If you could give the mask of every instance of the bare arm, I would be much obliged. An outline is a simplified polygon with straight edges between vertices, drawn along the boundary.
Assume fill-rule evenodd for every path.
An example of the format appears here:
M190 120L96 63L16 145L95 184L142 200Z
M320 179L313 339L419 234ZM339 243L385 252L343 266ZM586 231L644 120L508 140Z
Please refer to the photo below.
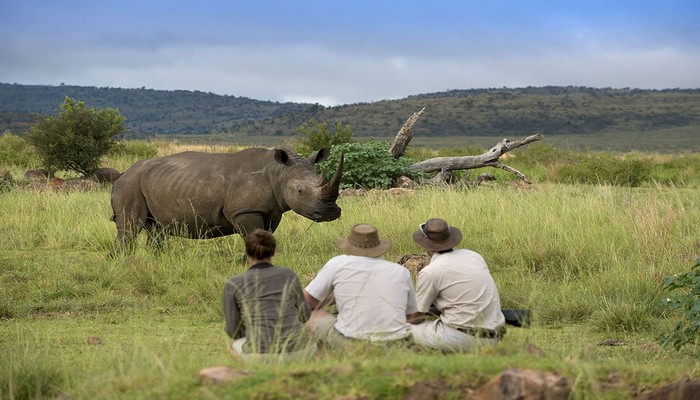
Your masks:
M320 301L311 295L305 290L304 291L304 298L306 302L309 306L311 310L315 310L318 305Z
M422 323L425 319L425 313L419 312L414 312L416 313L408 314L406 316L406 321L410 324L418 324Z

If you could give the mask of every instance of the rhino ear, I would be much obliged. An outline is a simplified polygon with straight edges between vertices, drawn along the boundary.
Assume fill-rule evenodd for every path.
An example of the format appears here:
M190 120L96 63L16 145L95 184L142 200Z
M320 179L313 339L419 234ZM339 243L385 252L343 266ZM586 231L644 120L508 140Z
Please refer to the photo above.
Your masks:
M314 164L320 163L326 160L330 154L330 149L326 147L324 147L317 151L318 152L312 153L309 157L309 161L313 163Z
M285 165L289 163L290 159L289 153L284 149L280 148L276 148L274 149L275 153L274 157L277 162Z

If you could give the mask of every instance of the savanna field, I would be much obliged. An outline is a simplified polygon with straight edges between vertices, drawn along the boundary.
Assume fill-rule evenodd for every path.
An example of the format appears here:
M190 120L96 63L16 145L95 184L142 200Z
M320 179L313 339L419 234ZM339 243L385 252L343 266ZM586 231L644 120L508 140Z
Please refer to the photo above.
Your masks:
M667 277L688 272L700 255L700 157L693 153L679 155L576 153L533 145L514 152L506 162L525 173L533 184L516 183L505 171L478 170L495 174L498 180L479 186L424 187L405 191L372 191L360 196L341 196L338 201L344 213L339 220L317 224L288 211L276 233L279 248L273 263L294 269L305 285L328 259L340 253L334 242L358 222L373 223L394 245L385 258L396 262L404 255L421 253L409 237L421 221L440 216L463 231L463 246L483 254L498 286L503 308L524 308L533 311L531 328L510 327L506 336L496 347L469 354L449 354L413 347L360 345L345 352L322 351L311 359L283 364L244 364L227 353L230 340L223 331L222 294L226 279L244 270L242 240L236 236L210 240L168 239L161 253L147 247L142 236L135 254L108 258L116 232L109 202L110 186L88 191L22 190L22 166L0 165L11 173L17 185L0 192L0 398L141 399L147 398L314 399L401 399L419 384L434 388L442 399L464 398L507 368L550 371L569 379L573 399L625 399L669 383L700 376L700 348L696 342L677 348L661 345L661 338L671 333L684 316L665 307L670 294L662 288ZM134 142L106 159L104 164L122 171L140 158L189 150L230 151L238 148ZM225 365L245 371L245 377L224 385L201 384L197 374L202 368ZM409 156L424 158L444 154L445 150L415 149Z

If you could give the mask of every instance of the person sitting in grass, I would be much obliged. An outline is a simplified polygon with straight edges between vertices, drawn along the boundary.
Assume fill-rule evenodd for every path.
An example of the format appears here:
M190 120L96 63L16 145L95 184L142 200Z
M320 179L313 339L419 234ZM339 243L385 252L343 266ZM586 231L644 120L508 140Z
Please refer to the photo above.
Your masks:
M505 319L501 309L499 294L494 281L483 257L474 251L454 248L463 238L460 230L451 226L443 219L433 218L419 225L419 229L413 233L412 238L416 244L426 250L431 257L431 262L419 272L416 281L416 294L419 317L412 319L411 329L415 343L447 352L468 351L479 346L496 344L505 333ZM437 319L425 320L425 316L432 306L436 307L440 315Z
M355 340L364 340L374 342L390 342L410 338L410 328L406 320L417 312L415 295L410 273L407 269L396 263L384 260L380 257L389 250L392 244L389 240L380 239L376 228L368 224L359 224L352 227L349 237L337 240L337 246L346 253L333 257L320 269L316 276L305 288L304 295L307 302L314 310L307 324L313 334L322 344L331 347L341 348ZM322 308L329 298L334 298L338 313L337 317Z
M292 270L273 265L272 261L276 248L276 241L272 233L261 229L256 229L245 237L245 249L249 267L247 271L232 277L225 284L223 301L226 333L234 340L232 346L233 352L246 360L273 360L296 359L313 354L316 350L316 345L311 338L305 324L310 316L310 310L305 300L300 280Z

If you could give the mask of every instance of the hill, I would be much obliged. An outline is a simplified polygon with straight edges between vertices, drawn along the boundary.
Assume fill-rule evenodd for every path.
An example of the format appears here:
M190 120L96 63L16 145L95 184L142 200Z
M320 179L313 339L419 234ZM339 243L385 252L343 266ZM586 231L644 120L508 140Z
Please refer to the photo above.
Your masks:
M98 88L94 87L25 85L0 83L0 131L9 130L22 134L36 119L38 114L56 113L65 95L86 102L89 106L118 108L127 119L130 138L144 138L156 136L206 134L222 139L237 136L291 136L302 123L312 118L320 121L339 122L351 126L355 137L387 137L395 135L408 116L426 106L426 112L415 129L416 136L429 138L463 136L476 137L519 137L536 131L551 135L571 136L592 135L634 135L646 132L662 133L672 131L694 136L700 145L700 89L649 90L575 87L543 87L455 90L437 93L416 95L401 99L327 107L316 104L281 103L192 91L165 91L146 89Z
M233 131L251 121L277 117L298 111L313 108L313 105L252 100L245 97L225 96L197 91L167 91L142 88L136 89L86 87L66 85L55 86L10 84L0 83L0 131L9 130L22 134L37 119L37 115L56 114L66 96L84 102L89 106L97 108L113 107L118 109L125 116L130 136L140 138L166 134L202 134Z

